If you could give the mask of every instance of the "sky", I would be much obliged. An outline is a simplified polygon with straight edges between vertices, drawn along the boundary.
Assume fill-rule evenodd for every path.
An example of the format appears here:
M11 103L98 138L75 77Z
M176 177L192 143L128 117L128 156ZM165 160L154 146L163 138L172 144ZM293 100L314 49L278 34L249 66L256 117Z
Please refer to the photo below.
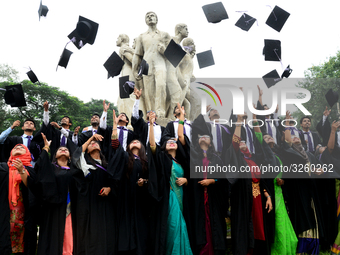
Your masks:
M208 23L202 9L203 5L214 3L216 1L185 1L181 0L163 1L147 1L71 0L43 0L43 4L48 6L49 10L47 17L41 17L39 22L38 12L40 0L1 0L0 5L1 42L0 53L0 64L8 64L19 71L20 80L27 79L26 73L30 66L40 81L57 87L86 102L93 98L116 102L118 97L118 77L107 79L107 72L102 65L114 51L119 52L116 42L118 35L124 33L130 37L130 47L134 38L148 30L144 18L147 11L154 11L158 17L158 29L167 32L173 36L175 25L182 22L188 25L189 37L194 39L197 53L212 49L215 65L200 69L195 56L194 61L195 65L194 74L196 78L260 78L275 68L280 75L283 71L280 62L265 61L262 52L265 39L281 40L282 62L284 66L290 65L293 70L290 78L303 78L306 70L314 65L319 65L335 54L339 49L340 34L338 12L340 3L334 0L314 1L295 1L291 0L281 1L265 0L237 1L222 1L229 18L216 24ZM94 45L87 44L80 51L71 43L66 47L73 52L66 70L63 66L56 69L61 54L68 40L67 35L75 29L80 14L100 24ZM265 24L267 18L275 4L288 12L290 16L280 33L274 30ZM258 21L247 33L234 25L241 16L240 11L246 11ZM259 84L266 94L268 90L260 79Z

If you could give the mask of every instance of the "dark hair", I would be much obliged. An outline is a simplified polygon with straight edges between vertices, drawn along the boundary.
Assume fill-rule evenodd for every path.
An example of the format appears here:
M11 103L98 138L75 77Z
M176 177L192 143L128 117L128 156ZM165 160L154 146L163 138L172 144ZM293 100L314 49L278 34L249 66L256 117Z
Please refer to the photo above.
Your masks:
M126 118L126 119L128 122L126 123L126 127L128 125L129 121L129 119L127 115L125 115L127 114L123 112L119 114L124 114Z
M128 170L126 174L128 178L130 176L132 172L135 159L134 155L130 149L130 144L137 139L133 140L127 145L126 151L128 154L128 161L127 170ZM139 151L139 157L142 164L142 170L143 174L147 172L148 170L148 166L146 152L144 145L141 142L141 147Z
M35 121L31 118L26 118L24 122L24 123L28 121L29 121L33 122L35 128L36 126Z
M206 153L207 153L207 157L210 161L213 157L213 156L217 155L217 153L214 146L213 142L213 138L212 136L208 134L210 138L211 143L210 144ZM196 141L193 143L195 151L199 152L199 154L203 159L204 157L204 153L199 144L199 137L197 137Z
M99 151L100 155L101 164L104 168L108 168L107 167L108 164L104 155L101 151ZM86 153L86 161L93 165L94 166L96 166L97 163L95 159L93 159L89 153ZM99 145L100 145L99 141L92 141L98 144Z
M63 119L64 118L68 118L69 119L69 123L73 124L72 123L72 121L70 117L66 115L61 118Z
M308 118L310 121L311 123L311 117L309 116L303 116L300 120L300 124L302 124L302 121L306 118Z
M98 113L94 113L91 115L91 119L93 116L98 116L100 118L101 117Z
M59 146L56 150L56 151L53 156L52 163L57 164L57 160L56 155L58 151L60 148L64 148L68 149L70 156L70 160L71 158L71 151L65 146ZM69 160L68 164L66 165L70 166L71 161Z

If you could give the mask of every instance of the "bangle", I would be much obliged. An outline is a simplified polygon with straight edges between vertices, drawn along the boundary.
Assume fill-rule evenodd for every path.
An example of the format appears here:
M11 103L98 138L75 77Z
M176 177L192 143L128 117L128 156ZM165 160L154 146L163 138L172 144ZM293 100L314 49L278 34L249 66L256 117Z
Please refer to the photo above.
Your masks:
M25 171L21 171L23 172L19 172L19 174L25 174Z
M178 123L182 125L184 125L184 121L180 120L179 121Z
M271 196L269 194L266 198L269 199L267 198L271 198Z
M50 149L49 146L45 146L42 148L47 150L47 151L48 153Z
M117 130L117 128L113 128L113 130Z

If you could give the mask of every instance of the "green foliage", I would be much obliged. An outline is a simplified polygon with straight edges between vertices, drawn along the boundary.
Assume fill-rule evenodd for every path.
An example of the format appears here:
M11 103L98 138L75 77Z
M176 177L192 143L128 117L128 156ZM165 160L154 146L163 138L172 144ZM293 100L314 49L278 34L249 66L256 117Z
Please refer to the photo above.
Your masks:
M311 94L311 100L304 105L312 115L312 125L311 129L315 130L317 124L321 119L326 106L327 106L329 110L329 106L325 98L325 95L329 89L333 88L332 89L340 94L340 50L335 56L331 57L325 62L317 66L313 66L306 71L305 72L305 78L303 82L298 83L298 87L304 88L308 90ZM335 104L332 109L331 115L331 119L336 120L337 107ZM297 112L293 115L299 120L303 115L301 112Z
M7 64L0 64L0 81L17 82L19 80L18 71L17 71L12 67Z

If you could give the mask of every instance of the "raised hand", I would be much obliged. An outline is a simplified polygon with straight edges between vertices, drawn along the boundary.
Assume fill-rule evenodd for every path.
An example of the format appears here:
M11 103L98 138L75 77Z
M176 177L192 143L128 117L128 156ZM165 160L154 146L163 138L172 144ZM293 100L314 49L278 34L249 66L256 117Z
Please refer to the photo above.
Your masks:
M92 136L94 140L98 141L102 141L103 140L103 136L99 134L95 134Z
M48 101L45 101L43 105L44 109L44 111L48 111L49 105Z
M51 122L50 124L54 127L60 129L61 127L55 122Z
M44 144L44 146L49 148L51 143L51 139L49 142L46 137L42 132L41 134L43 138Z
M103 100L103 111L106 112L107 112L108 108L109 110L110 103L106 104L106 102L107 101Z
M74 130L74 134L72 135L77 136L78 135L80 128L80 126L77 126Z
M135 86L133 94L135 95L137 100L140 99L142 93L142 89L138 90Z
M259 94L259 96L260 98L263 94L263 89L262 91L259 85L257 85L258 90Z
M155 121L156 115L154 112L150 112L149 117L150 123L153 125Z
M20 124L21 122L19 120L15 120L17 121L14 121L11 127L12 130L21 125Z
M340 124L340 121L333 121L332 126L332 131L337 132L335 131L339 128Z
M326 108L324 112L323 113L324 116L328 117L330 115L331 109L329 111L327 105Z

